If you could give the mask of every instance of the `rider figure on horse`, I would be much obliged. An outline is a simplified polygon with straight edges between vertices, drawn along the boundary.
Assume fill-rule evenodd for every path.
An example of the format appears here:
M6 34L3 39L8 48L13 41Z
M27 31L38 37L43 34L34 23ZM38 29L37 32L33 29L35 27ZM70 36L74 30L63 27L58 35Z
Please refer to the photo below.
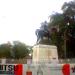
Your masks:
M48 23L46 21L43 23L41 23L41 25L40 29L37 29L35 33L36 33L37 37L37 43L39 43L39 41L43 40L43 37L47 37L49 41L50 37L50 33L48 29Z

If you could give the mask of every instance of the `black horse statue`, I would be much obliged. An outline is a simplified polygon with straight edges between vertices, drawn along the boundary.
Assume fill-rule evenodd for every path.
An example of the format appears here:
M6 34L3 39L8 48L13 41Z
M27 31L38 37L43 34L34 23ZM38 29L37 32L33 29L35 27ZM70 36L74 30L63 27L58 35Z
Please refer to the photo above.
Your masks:
M47 25L42 25L39 30L38 28L35 33L36 33L37 39L37 43L39 43L42 39L43 41L44 36L45 37L49 40L50 40L50 33L48 29Z

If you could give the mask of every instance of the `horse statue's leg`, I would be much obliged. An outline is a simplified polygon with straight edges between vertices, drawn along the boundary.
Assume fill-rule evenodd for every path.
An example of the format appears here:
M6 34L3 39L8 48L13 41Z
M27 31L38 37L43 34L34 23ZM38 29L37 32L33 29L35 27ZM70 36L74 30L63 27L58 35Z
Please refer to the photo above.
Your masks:
M37 45L39 43L39 39L40 37L38 35L37 40Z
M37 37L37 45L39 43L41 39L41 34L39 30Z

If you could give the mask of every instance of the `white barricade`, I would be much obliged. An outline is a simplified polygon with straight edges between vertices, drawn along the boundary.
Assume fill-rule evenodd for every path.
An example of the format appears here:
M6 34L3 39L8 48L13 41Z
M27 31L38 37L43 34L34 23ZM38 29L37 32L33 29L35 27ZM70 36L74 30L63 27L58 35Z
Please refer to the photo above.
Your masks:
M4 65L4 70L3 67L2 67L3 65L2 64L0 65L0 75L75 75L75 64L6 64L6 65ZM12 72L12 74L9 74L9 73L8 74L4 74L5 71L9 71L9 72ZM18 65L18 67L15 68L16 65ZM15 68L15 69L14 69ZM66 73L65 73L66 72ZM14 74L15 73L15 74Z
M54 64L56 65L52 64L47 64L43 65L37 64L39 65L24 65L23 68L24 69L23 74L26 75L26 72L31 72L33 73L29 75L65 75L67 74L64 74L62 68L63 70L63 65L65 64ZM70 74L68 75L75 75L75 65L73 64L74 65L70 65Z

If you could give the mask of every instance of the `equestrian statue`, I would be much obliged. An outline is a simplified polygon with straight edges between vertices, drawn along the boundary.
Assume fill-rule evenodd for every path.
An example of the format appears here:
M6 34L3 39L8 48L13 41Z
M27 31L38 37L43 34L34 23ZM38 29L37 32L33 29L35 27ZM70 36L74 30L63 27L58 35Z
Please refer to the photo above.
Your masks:
M48 42L48 43L50 42L50 32L48 28L48 23L46 21L45 22L41 24L41 26L40 29L38 29L35 31L35 33L37 37L37 43L41 43L42 40L42 43L44 43L44 41ZM44 39L44 38L46 38ZM45 40L46 39L46 40Z

